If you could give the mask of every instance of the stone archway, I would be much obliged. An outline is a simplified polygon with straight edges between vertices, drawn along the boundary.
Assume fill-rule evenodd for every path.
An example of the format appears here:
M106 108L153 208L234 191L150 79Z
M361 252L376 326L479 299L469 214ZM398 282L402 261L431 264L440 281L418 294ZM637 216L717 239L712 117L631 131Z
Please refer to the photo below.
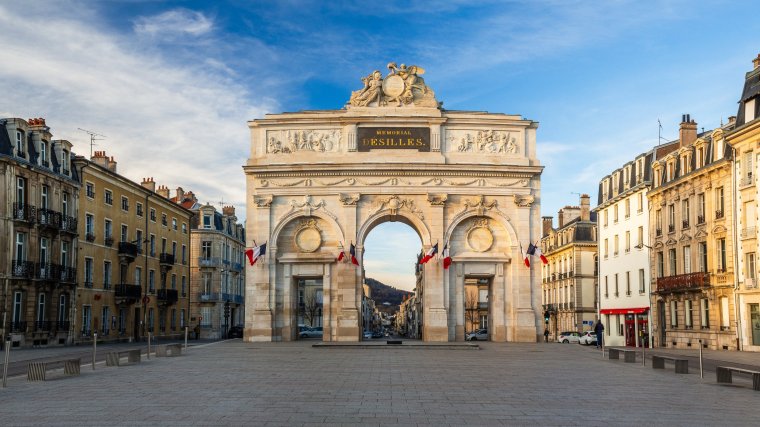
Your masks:
M291 340L294 336L292 281L307 277L321 279L324 298L323 341L359 341L363 267L335 261L340 251L355 243L360 263L364 240L372 228L385 221L403 221L418 232L425 250L438 242L440 251L448 242L454 263L448 271L438 262L428 263L419 270L423 291L420 302L424 315L424 341L455 341L464 339L461 310L462 282L468 277L488 277L491 282L489 317L492 321L491 338L497 341L534 341L540 336L540 270L526 269L519 260L519 245L538 240L540 231L540 165L535 156L535 122L513 115L442 110L421 77L421 67L391 67L391 73L384 80L379 72L370 74L371 85L354 93L345 109L277 114L249 122L251 133L251 156L244 168L247 179L247 245L269 241L266 257L246 271L246 341Z

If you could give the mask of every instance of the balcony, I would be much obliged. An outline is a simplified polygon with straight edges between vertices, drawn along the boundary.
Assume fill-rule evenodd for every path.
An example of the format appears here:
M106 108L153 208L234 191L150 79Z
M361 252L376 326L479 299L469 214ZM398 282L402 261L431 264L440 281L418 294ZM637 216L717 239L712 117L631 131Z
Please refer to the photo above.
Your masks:
M66 284L75 284L77 280L77 269L74 267L70 267L58 265L58 277L60 278L60 282Z
M178 291L175 289L159 289L157 293L157 303L168 306L176 304L178 300Z
M37 331L50 331L54 322L50 321L35 321L34 324L34 330Z
M61 331L68 331L70 326L70 321L65 321L59 320L55 322L55 326L56 330Z
M754 183L752 173L750 172L747 176L743 177L740 181L739 186L742 187L748 186L753 184Z
M35 222L36 218L36 207L30 205L18 203L13 203L13 219L16 221L31 223Z
M668 225L668 231L669 233L673 233L675 230L675 224L672 224L672 223Z
M119 242L118 247L118 254L121 261L128 264L132 262L136 257L138 252L138 248L136 244L129 242Z
M95 234L92 232L87 232L85 236L86 240L89 242L94 242L95 240Z
M114 238L111 236L107 236L104 238L104 242L105 246L111 247L112 246L114 242Z
M479 309L483 310L488 309L488 302L478 302L478 309Z
M115 286L115 296L118 304L132 304L139 300L141 296L141 286L137 285L125 284L119 284Z
M62 213L61 218L60 231L71 234L77 234L77 230L78 222L76 218L71 216L63 215Z
M37 263L34 271L35 275L35 279L47 281L58 280L57 274L54 274L54 268L57 272L57 264L45 263Z
M159 260L160 266L163 271L170 270L175 262L175 258L173 254L167 253L161 253L159 256Z
M683 292L691 290L698 290L709 286L709 273L701 272L696 273L692 273L663 277L657 279L657 293L678 292Z
M217 257L199 257L198 260L198 266L201 268L215 268L220 266L220 259Z
M231 270L234 272L241 272L243 269L243 265L240 263L236 262L232 262L231 265Z
M12 277L21 278L26 278L31 279L34 274L34 263L30 261L26 261L12 260L12 269L11 273Z
M684 229L688 229L689 227L689 222L688 220L684 220L683 222L682 220L682 228Z
M11 332L18 333L24 333L26 332L27 322L25 321L21 321L17 322L11 322L11 327L10 325Z
M202 302L215 302L222 301L222 297L220 293L216 293L206 292L208 293L203 293L199 295L199 301Z
M704 224L705 222L705 216L703 215L698 215L697 218L697 224Z
M37 222L41 229L53 230L57 231L60 227L61 221L61 216L60 212L48 209L43 209L41 208L37 210Z
M746 289L756 289L758 288L758 284L756 280L753 278L745 278L744 282L745 288Z
M232 302L236 304L243 304L244 299L243 295L232 295Z
M659 237L660 236L662 236L662 229L660 228L656 228L655 233L655 235Z

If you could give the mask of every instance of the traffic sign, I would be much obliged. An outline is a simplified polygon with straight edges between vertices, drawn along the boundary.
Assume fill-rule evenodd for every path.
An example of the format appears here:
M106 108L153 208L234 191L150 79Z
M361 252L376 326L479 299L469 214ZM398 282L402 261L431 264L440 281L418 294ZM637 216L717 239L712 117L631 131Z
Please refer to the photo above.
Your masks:
M150 301L150 297L146 295L147 296L144 296L142 300L143 304L148 304Z

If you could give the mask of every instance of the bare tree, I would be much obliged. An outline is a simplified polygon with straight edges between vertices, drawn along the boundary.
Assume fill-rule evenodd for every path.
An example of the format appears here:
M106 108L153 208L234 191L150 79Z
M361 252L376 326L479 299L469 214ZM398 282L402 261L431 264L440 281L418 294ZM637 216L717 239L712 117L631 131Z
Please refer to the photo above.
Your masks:
M316 294L313 293L308 295L304 296L303 303L300 307L301 314L303 318L308 324L310 326L314 326L314 323L321 315L322 304L317 301Z
M465 291L465 333L473 332L475 323L479 320L478 314L479 312L479 304L476 292L469 292ZM469 331L466 329L468 324L472 329Z

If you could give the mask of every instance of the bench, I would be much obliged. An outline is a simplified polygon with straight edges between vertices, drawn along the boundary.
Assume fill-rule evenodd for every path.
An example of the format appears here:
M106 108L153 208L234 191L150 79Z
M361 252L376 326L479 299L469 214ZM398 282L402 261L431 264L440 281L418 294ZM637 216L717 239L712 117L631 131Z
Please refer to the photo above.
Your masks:
M181 356L182 349L181 344L167 344L157 345L156 350L156 356L158 357L177 356Z
M665 365L665 360L670 360L674 362L675 366L675 374L688 374L688 360L686 359L674 357L653 355L652 358L652 369L664 369Z
M619 360L619 354L622 353L624 354L624 361L627 363L635 363L636 359L636 350L620 349L610 348L608 349L609 355L609 359L612 360L612 359Z
M27 372L27 381L46 381L46 372L53 366L63 364L64 375L69 376L76 376L80 375L81 358L77 358L75 359L68 359L51 361L35 362L29 362Z
M718 383L732 383L732 372L743 373L752 375L753 389L760 392L760 371L756 371L745 369L733 367L722 366L718 366L716 369L716 377Z
M131 350L127 350L115 352L110 352L106 354L106 366L122 366L121 359L123 355L127 355L128 359L128 364L141 363L141 349L133 349Z

